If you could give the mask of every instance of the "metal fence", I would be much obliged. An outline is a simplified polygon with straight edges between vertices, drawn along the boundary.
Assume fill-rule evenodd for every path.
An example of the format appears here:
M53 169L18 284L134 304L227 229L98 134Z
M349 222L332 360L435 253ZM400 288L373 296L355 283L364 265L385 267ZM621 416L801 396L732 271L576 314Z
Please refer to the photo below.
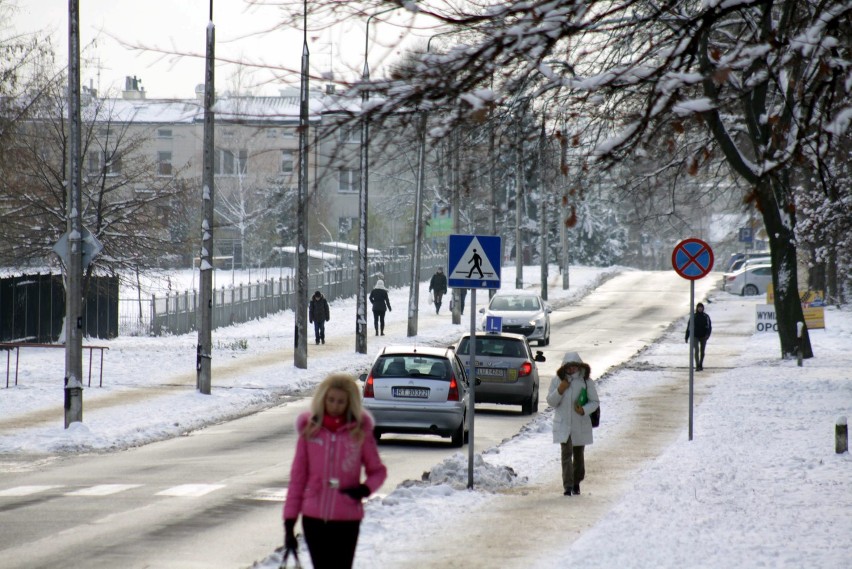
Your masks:
M198 329L199 315L198 311L199 293L195 290L174 293L163 297L152 296L148 298L119 299L119 335L149 335L184 334ZM212 329L258 319L285 310L291 310L295 302L295 277L282 277L264 281L217 289L213 290L213 304ZM354 266L326 270L308 275L308 295L320 289L329 301L355 296L357 289L357 270ZM380 277L388 288L405 286L410 283L411 261L406 258L369 264L369 287ZM421 262L420 281L430 278L438 266L444 265L446 259L444 255L423 256Z
M30 274L0 279L0 342L48 343L57 341L62 333L65 316L65 290L62 276L50 274ZM117 276L93 276L88 280L85 290L81 323L85 336L108 339L118 336L118 323L117 304L119 289Z

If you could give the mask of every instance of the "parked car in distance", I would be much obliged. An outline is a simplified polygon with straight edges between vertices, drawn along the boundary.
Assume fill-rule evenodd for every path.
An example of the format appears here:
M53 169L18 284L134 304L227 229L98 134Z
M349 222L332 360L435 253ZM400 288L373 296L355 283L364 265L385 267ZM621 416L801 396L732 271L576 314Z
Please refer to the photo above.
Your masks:
M768 284L772 282L772 269L770 264L763 264L761 265L750 265L737 271L723 274L723 279L722 290L735 294L746 296L752 296L761 294L765 294Z
M548 345L550 341L551 326L550 321L551 307L535 292L520 290L509 291L496 293L491 299L488 306L479 310L483 315L480 324L480 329L485 329L487 316L498 316L502 318L502 331L521 334L527 337L528 341L538 341L538 345Z
M469 377L476 377L475 402L517 405L521 405L522 413L528 415L538 411L540 380L536 363L545 361L544 355L539 351L534 355L525 336L512 333L490 333L482 332L476 334L475 374L471 372L469 365L470 357L470 334L464 334L455 346L456 352L466 369Z
M746 262L753 264L761 262L769 265L772 261L772 254L768 251L762 251L758 253L737 253L736 258L733 258L728 264L728 269L725 273L732 273L741 269Z
M468 428L467 408L469 399L468 381L464 367L457 356L454 349L423 346L390 346L381 350L375 359L369 373L361 376L363 383L363 404L375 420L374 434L377 440L384 433L419 434L430 434L451 438L452 447L460 447L467 442Z

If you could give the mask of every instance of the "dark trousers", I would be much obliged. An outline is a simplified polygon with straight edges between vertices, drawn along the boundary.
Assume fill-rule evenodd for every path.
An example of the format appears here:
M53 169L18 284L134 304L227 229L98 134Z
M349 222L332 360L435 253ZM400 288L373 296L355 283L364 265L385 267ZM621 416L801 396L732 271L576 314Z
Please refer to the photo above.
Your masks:
M381 332L383 335L385 327L385 311L373 311L374 319L374 327L377 335Z
M706 337L702 338L694 338L693 341L694 357L694 361L696 368L703 368L703 362L705 354L705 349L707 342L707 338Z
M323 321L316 321L315 319L314 323L315 339L318 344L321 340L324 344L325 336L325 330L324 332L325 322Z
M314 569L348 569L352 567L360 526L360 520L350 521L324 521L319 519L303 516L302 524Z
M442 304L442 298L444 293L442 292L434 291L433 293L435 308L436 306L436 313L438 312Z
M585 478L584 446L573 446L570 437L566 443L561 443L561 463L562 469L563 489L567 491L571 490L575 484L579 484Z

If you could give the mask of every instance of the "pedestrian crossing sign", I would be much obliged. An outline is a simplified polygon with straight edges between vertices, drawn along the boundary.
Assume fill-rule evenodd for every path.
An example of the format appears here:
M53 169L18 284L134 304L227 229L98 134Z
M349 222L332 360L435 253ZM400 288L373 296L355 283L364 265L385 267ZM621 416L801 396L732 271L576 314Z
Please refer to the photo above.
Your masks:
M450 235L448 239L448 286L454 288L495 289L499 289L501 285L500 277L502 252L501 238L496 236L458 235Z

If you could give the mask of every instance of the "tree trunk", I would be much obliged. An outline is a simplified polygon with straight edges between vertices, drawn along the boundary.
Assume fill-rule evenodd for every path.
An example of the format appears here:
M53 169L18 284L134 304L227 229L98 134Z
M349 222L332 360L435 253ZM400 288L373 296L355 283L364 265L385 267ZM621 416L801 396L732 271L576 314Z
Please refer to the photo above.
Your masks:
M773 270L774 301L782 358L796 356L799 346L797 322L805 322L798 290L797 259L797 251L794 234L795 216L787 211L788 204L778 202L777 197L793 195L788 189L783 187L784 182L775 178L774 180L763 182L758 185L759 204L766 230L769 237ZM813 354L806 328L802 340L802 358L812 358Z

